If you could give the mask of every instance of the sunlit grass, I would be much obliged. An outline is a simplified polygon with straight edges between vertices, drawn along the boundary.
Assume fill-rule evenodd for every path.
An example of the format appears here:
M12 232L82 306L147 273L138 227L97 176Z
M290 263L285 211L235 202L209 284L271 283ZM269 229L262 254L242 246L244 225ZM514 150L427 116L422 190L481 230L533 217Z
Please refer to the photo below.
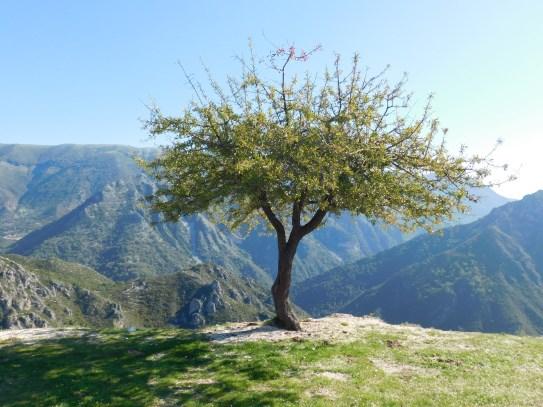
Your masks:
M350 405L399 406L472 406L477 405L510 406L537 405L543 398L543 340L539 338L476 334L447 334L446 338L432 331L427 336L415 338L405 334L369 331L355 342L333 344L323 341L248 342L233 344L216 344L193 332L182 330L138 330L130 334L122 330L109 330L80 338L49 340L27 345L13 342L0 345L0 406L168 406L346 406Z

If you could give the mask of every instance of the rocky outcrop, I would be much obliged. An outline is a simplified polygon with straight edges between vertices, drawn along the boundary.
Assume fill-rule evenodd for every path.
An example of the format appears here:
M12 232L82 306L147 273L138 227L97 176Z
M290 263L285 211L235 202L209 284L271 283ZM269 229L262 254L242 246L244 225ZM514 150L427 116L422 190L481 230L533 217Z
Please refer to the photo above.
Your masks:
M45 300L50 297L56 294L41 283L35 274L25 269L16 263L6 258L0 257L0 328L6 329L15 328L24 328L47 327L51 321L56 319L55 313L46 305Z
M187 328L199 328L206 325L229 321L247 320L249 314L254 319L266 319L270 317L270 304L264 302L269 298L265 295L261 295L260 289L253 280L249 278L235 279L231 273L219 266L206 264L205 268L208 274L212 278L211 282L204 284L188 297L184 305L177 313L175 319L171 322L175 325ZM195 269L198 273L204 271Z
M75 292L77 298L77 302L83 314L91 319L109 320L114 327L121 327L125 326L124 319L124 315L120 304L112 302L89 290L76 287Z
M64 326L74 324L74 317L76 317L75 324L89 324L95 326L105 326L122 327L126 325L125 318L121 304L110 298L106 298L98 293L69 283L41 278L28 267L5 257L0 257L0 329L35 328Z
M111 327L147 326L151 327L176 326L195 328L210 324L269 318L270 310L266 293L250 279L241 278L219 266L201 264L179 272L151 278L147 280L140 279L128 282L114 282L83 266L58 260L43 260L12 255L0 258L0 329L17 328L87 326L102 328Z
M225 309L224 293L219 281L215 280L210 284L204 286L199 289L177 317L179 325L192 328L200 327L206 324L206 318L209 319L220 310Z

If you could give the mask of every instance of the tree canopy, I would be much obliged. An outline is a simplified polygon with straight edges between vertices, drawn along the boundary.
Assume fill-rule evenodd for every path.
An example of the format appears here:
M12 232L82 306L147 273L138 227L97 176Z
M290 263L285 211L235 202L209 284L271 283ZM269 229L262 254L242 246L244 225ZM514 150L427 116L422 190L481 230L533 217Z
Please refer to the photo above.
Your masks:
M297 75L292 65L306 61L315 50L306 53L292 48L279 49L260 62L253 54L246 60L240 58L241 70L239 77L228 77L224 86L210 78L210 92L187 75L196 97L180 116L166 116L156 107L146 125L153 137L164 134L172 136L171 144L165 146L161 156L146 165L162 183L151 199L153 208L173 222L182 216L220 207L233 226L249 223L256 218L265 218L277 233L279 252L288 252L293 257L300 239L322 224L327 214L338 214L345 211L409 229L420 227L429 229L463 209L473 187L481 186L491 167L488 157L467 156L464 148L452 154L445 144L446 131L432 115L429 101L414 116L410 94L405 91L405 78L391 85L385 78L386 70L372 76L367 69L361 68L359 57L355 55L345 71L340 58L336 57L331 70L325 69L321 75Z

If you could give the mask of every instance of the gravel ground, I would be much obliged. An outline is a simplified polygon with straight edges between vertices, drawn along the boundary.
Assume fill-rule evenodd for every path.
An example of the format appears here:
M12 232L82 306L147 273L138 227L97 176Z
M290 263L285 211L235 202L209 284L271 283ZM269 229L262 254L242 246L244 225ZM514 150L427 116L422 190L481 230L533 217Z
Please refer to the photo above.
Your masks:
M202 331L214 341L220 343L263 340L268 341L293 340L323 340L331 342L349 342L359 339L363 333L371 329L378 329L392 326L377 318L368 316L362 317L356 317L349 314L333 314L329 316L317 319L310 318L301 321L302 331L285 331L270 325L265 325L261 323L232 323L204 328ZM401 325L401 329L425 331L417 326Z

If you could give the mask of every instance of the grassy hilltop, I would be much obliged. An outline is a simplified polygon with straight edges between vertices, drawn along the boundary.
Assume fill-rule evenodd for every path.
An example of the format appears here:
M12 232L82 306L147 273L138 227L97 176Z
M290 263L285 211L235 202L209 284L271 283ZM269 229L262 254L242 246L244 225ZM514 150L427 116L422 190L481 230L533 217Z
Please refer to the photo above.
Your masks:
M326 319L305 321L303 333L285 333L264 325L240 323L230 329L216 327L207 333L175 329L145 329L130 333L126 330L4 332L0 338L0 406L340 406L537 406L543 398L543 338L441 331L408 325L388 325L377 319L337 315Z

